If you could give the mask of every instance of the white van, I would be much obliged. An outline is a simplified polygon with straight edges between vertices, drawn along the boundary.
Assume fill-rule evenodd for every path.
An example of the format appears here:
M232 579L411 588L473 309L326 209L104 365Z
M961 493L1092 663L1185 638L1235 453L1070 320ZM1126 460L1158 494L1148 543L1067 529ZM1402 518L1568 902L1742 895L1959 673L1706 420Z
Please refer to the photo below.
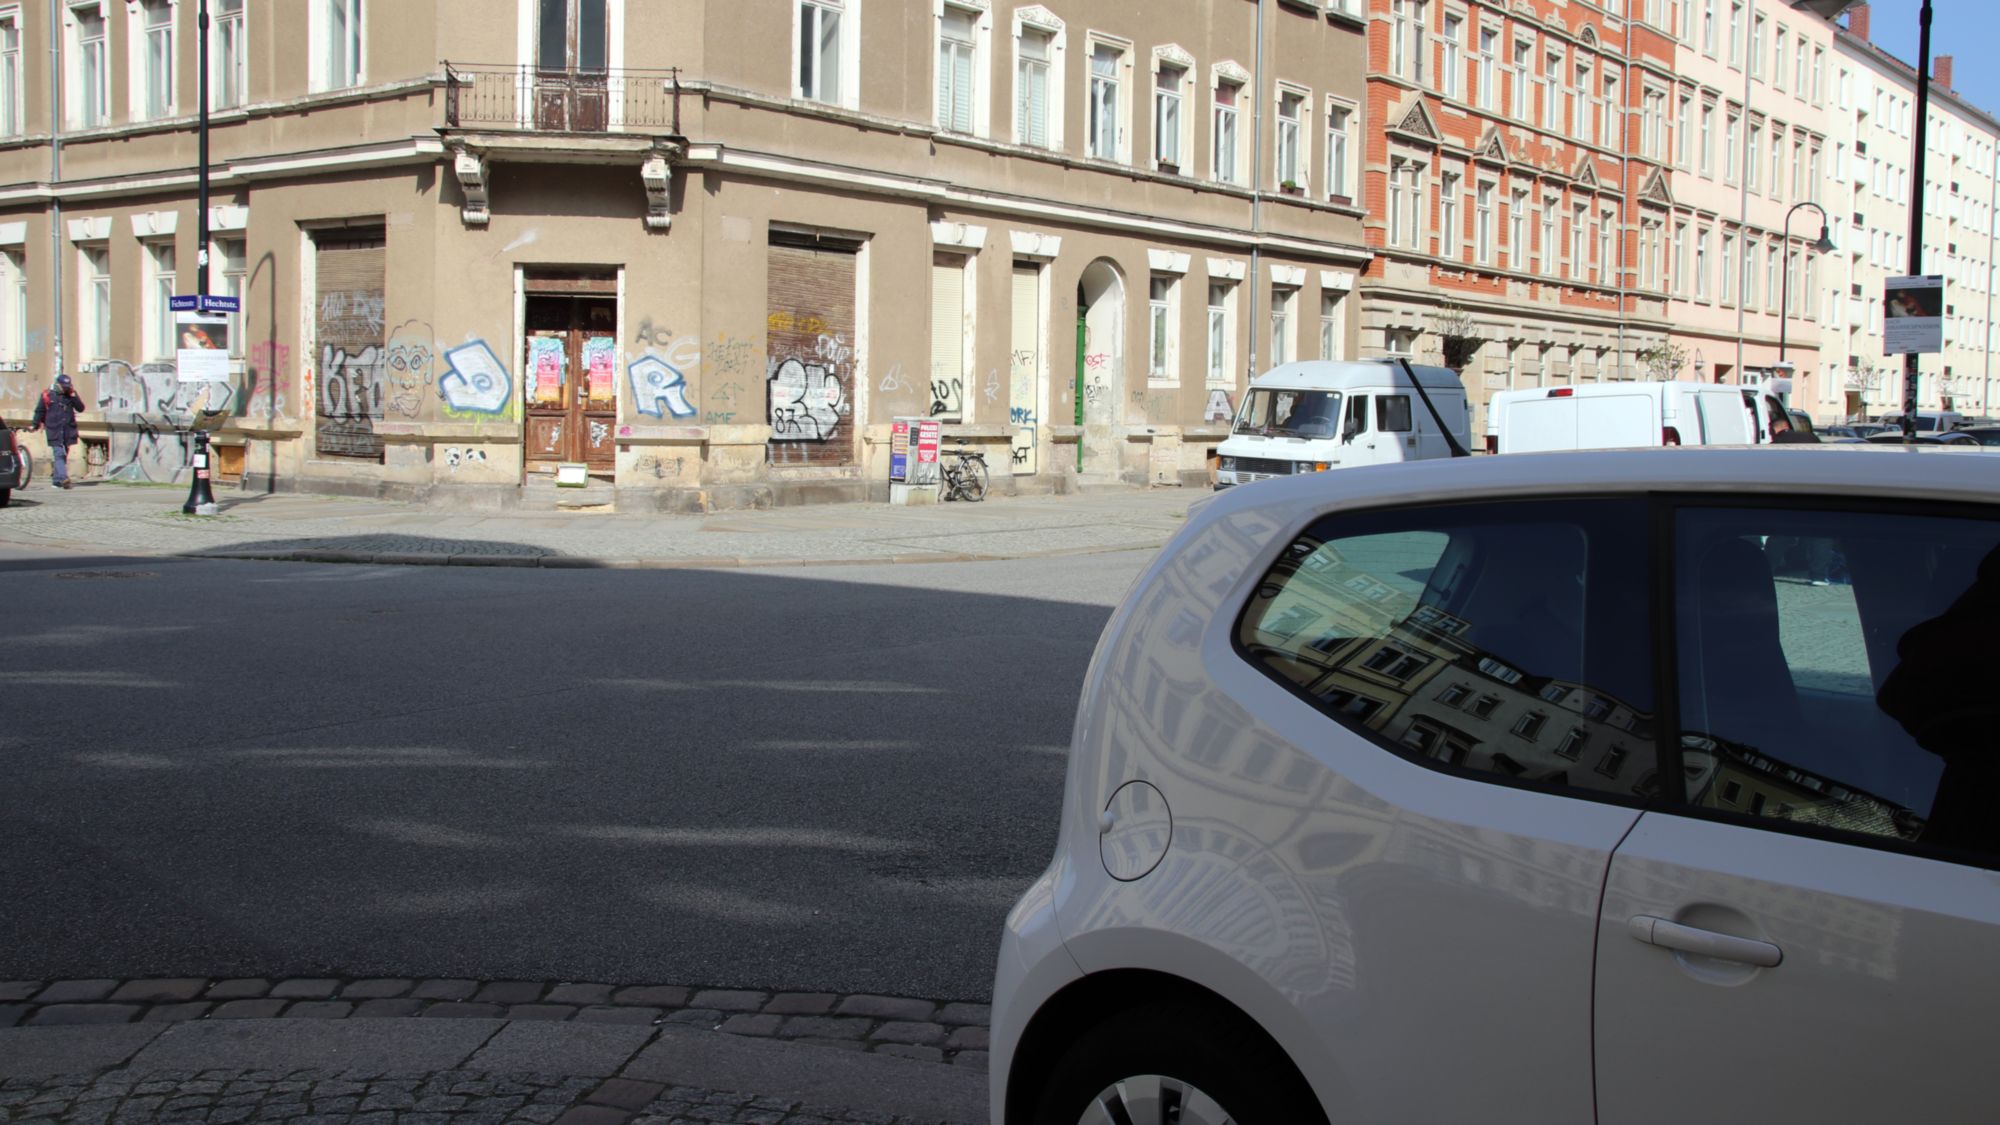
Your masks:
M1386 360L1358 361L1309 360L1283 364L1254 379L1237 412L1229 438L1218 448L1217 490L1272 477L1363 465L1452 457L1470 443L1469 411L1463 384L1451 369Z
M1760 429L1748 402L1755 394L1740 386L1690 382L1621 382L1498 391L1489 399L1486 449L1497 453L1699 445L1753 445L1761 440Z
M1946 432L1963 427L1967 424L1966 416L1960 412L1921 410L1917 413L1916 432L1922 434L1932 434ZM1879 416L1876 421L1901 429L1902 412L1896 411Z

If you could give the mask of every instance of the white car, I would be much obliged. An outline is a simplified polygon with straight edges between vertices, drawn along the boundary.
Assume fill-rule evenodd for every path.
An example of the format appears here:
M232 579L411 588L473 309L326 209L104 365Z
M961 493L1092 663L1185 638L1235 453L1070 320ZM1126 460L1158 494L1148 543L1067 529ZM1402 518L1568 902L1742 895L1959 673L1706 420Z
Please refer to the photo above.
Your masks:
M1578 453L1436 461L1269 482L1200 502L1111 618L1089 668L1076 721L1056 858L1008 916L994 987L991 1121L995 1124L1576 1123L1993 1122L2000 1101L2000 704L1990 647L2000 634L2000 460L1930 450L1793 447Z

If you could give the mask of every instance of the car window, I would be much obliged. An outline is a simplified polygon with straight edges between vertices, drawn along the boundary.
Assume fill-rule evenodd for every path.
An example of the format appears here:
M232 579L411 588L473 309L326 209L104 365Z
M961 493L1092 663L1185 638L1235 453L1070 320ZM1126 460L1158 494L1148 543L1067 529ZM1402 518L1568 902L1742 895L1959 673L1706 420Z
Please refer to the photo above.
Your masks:
M1369 396L1363 395L1350 396L1347 416L1343 431L1349 434L1367 432L1368 425Z
M1331 516L1292 544L1257 588L1238 625L1239 649L1262 670L1338 722L1407 757L1535 784L1629 795L1653 791L1655 766L1645 517L1639 501L1537 501Z
M2000 629L2000 521L1884 513L1689 508L1677 513L1675 600L1679 717L1689 800L1702 807L1862 836L2000 853L2000 822L1991 811L2000 797L2000 764L1992 750L2000 712L1987 671L1986 647Z
M1409 432L1411 428L1411 400L1409 395L1377 395L1376 400L1377 430L1384 432Z

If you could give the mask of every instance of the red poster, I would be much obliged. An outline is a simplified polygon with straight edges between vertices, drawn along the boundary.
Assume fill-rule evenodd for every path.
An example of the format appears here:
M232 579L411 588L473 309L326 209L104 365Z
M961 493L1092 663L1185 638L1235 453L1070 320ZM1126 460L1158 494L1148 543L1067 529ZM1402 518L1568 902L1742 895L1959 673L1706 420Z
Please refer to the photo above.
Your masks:
M918 464L934 464L938 463L941 434L941 421L934 419L925 419L918 423L916 442Z

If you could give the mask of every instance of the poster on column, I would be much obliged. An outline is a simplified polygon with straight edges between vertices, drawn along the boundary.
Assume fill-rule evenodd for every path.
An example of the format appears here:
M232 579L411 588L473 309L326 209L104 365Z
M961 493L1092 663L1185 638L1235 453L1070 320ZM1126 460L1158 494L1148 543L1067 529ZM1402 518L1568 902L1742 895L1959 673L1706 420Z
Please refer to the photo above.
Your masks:
M1932 354L1941 352L1945 289L1943 275L1922 275L1885 278L1884 355L1905 354Z
M175 312L177 379L182 382L229 382L229 322L227 316L190 312Z

